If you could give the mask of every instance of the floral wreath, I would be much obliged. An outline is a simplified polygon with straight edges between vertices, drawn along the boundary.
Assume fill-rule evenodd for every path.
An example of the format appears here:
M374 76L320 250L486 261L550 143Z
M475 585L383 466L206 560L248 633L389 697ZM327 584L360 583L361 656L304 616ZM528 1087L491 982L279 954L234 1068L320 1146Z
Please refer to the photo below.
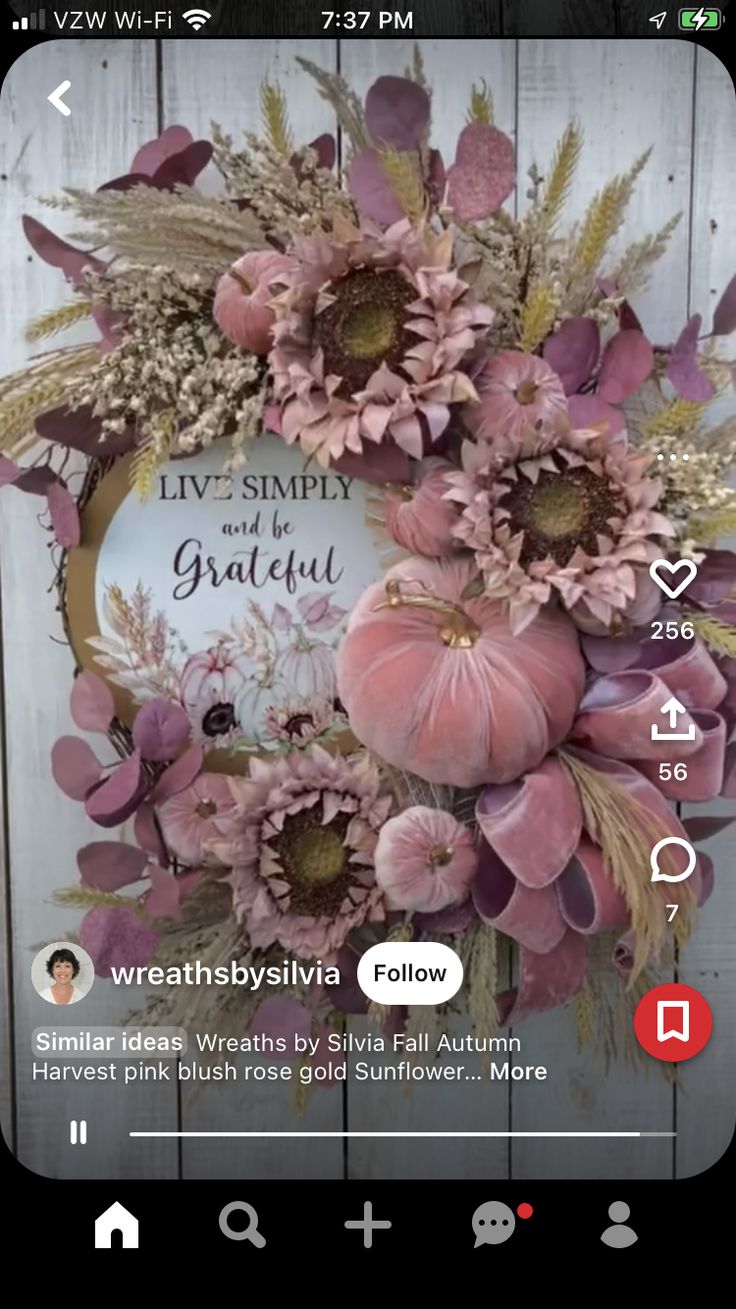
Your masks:
M58 581L64 610L67 552L80 544L80 510L112 462L130 454L132 485L145 500L164 461L220 444L224 479L243 466L265 427L319 466L372 482L383 525L403 554L349 614L334 664L318 660L285 709L268 708L271 752L255 754L239 732L238 695L253 692L258 613L187 662L184 674L148 687L130 730L117 721L109 682L120 678L119 650L97 650L106 678L79 671L70 698L75 726L108 736L117 758L104 764L83 739L67 735L51 751L54 780L104 830L132 820L135 842L97 840L77 852L81 885L57 892L57 902L86 909L77 935L103 977L122 965L305 960L337 965L339 985L288 985L270 1001L239 989L170 991L149 1001L148 1018L322 1033L351 1013L368 1013L384 1029L439 1030L462 1008L479 1034L570 1002L580 1040L611 1054L631 1048L631 1009L688 934L713 886L713 865L701 852L691 878L663 888L649 879L650 848L664 836L705 840L728 820L699 816L681 821L670 803L736 795L732 733L736 717L736 556L713 543L736 527L736 493L727 486L736 422L708 425L708 402L731 382L717 342L736 327L736 278L726 288L707 334L694 314L671 345L652 345L632 306L680 217L612 257L609 251L647 156L603 187L571 233L558 226L583 143L576 123L566 129L544 178L532 168L529 210L516 221L501 207L516 185L513 143L494 125L488 89L475 87L451 165L430 144L431 95L418 53L405 78L379 77L362 104L342 79L300 60L337 114L349 160L338 172L332 136L295 146L281 89L263 85L264 135L196 141L179 125L139 149L129 172L91 193L71 188L46 203L80 217L79 249L27 216L23 230L37 256L63 271L74 297L29 326L34 342L92 317L100 339L46 353L0 384L0 482L44 498L60 557ZM465 965L461 992L436 1010L371 1004L356 983L360 955L379 940L448 942ZM134 596L109 596L122 633L134 631L166 670L170 635L142 586ZM345 616L324 593L271 620L309 644ZM681 739L663 753L650 728L672 695L682 704ZM650 566L694 563L698 577L665 601ZM241 772L229 776L207 769L206 737L241 752ZM224 178L225 196L203 195L194 184L211 158ZM83 490L74 496L65 475L71 451L87 459ZM334 752L336 718L360 743L350 754ZM677 846L661 867L680 870ZM679 908L669 929L664 902Z

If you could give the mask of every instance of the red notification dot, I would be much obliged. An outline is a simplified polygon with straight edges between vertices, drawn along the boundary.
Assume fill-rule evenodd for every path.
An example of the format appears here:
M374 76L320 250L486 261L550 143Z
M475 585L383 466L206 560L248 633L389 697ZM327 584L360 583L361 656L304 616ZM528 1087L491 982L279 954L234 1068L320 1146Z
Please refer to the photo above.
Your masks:
M532 1216L533 1212L533 1207L527 1203L523 1203L518 1206L516 1213L520 1219L526 1219Z

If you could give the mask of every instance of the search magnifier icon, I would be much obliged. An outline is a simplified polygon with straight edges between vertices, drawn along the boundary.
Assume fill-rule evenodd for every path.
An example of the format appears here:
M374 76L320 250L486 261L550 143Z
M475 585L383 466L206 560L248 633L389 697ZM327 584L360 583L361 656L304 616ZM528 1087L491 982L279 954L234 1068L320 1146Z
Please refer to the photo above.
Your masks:
M230 1239L239 1241L249 1240L258 1248L263 1248L267 1242L264 1237L258 1230L258 1216L256 1210L250 1205L244 1202L231 1202L222 1209L219 1216L219 1226L224 1235ZM233 1229L228 1221L231 1214L237 1211L245 1213L248 1218L248 1223L244 1230Z
M670 883L677 883L686 880L693 872L696 864L697 856L695 850L685 839L677 837L668 837L658 841L651 852L651 882L664 881ZM670 874L661 871L658 862L660 853L665 847L676 846L682 847L687 853L688 861L685 870L677 874Z

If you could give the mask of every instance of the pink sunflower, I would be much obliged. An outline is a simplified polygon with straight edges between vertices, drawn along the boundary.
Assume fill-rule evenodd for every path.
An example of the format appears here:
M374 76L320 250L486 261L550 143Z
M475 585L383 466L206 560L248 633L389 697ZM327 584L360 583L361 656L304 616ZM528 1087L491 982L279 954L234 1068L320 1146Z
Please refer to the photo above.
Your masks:
M336 714L331 704L312 697L303 701L293 700L281 705L270 706L264 717L263 740L266 745L272 742L283 744L298 748L303 748L328 732L335 723Z
M366 754L348 758L330 755L316 745L307 753L293 753L272 763L252 759L250 777L229 779L237 810L238 830L233 839L212 842L212 852L232 869L234 911L254 947L265 948L275 943L303 958L332 957L353 929L366 920L382 920L385 916L382 892L375 879L374 855L378 834L391 808L391 796L381 794L379 773Z
M477 392L463 365L494 319L492 310L476 301L472 291L451 266L452 244L449 232L439 237L426 228L416 229L405 219L384 232L369 224L361 231L344 222L332 239L324 235L295 239L296 271L288 276L289 288L271 302L278 318L273 330L275 345L269 357L275 397L281 408L281 433L288 444L299 442L303 452L325 466L348 451L361 455L365 444L391 440L417 459L445 431L450 419L450 405L477 400Z
M453 485L447 496L464 507L454 531L457 539L474 552L486 595L509 600L512 631L521 632L534 618L541 607L556 595L579 627L591 634L620 633L624 628L647 622L660 608L661 596L647 569L664 550L660 538L674 535L670 522L654 509L662 494L662 483L646 475L653 456L629 451L625 435L593 430L538 433L527 427L512 452L503 438L477 446L467 441L463 449L463 472L447 476Z

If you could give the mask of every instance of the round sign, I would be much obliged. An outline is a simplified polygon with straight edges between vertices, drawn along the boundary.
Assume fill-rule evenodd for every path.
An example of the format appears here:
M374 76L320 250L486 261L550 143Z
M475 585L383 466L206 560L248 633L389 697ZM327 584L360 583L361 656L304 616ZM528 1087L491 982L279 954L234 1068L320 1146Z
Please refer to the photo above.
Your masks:
M188 459L171 461L160 468L151 498L143 504L129 486L129 460L121 460L102 480L82 514L82 545L69 553L65 607L77 662L105 677L114 689L118 717L130 723L137 706L157 695L181 702L190 717L193 739L218 752L219 767L242 766L242 751L264 752L315 739L326 743L346 732L347 723L337 697L335 655L349 612L364 589L381 575L386 545L379 528L371 524L371 500L376 488L341 474L304 463L302 454L267 434L255 443L247 466L229 479L221 477L222 451L217 446Z

